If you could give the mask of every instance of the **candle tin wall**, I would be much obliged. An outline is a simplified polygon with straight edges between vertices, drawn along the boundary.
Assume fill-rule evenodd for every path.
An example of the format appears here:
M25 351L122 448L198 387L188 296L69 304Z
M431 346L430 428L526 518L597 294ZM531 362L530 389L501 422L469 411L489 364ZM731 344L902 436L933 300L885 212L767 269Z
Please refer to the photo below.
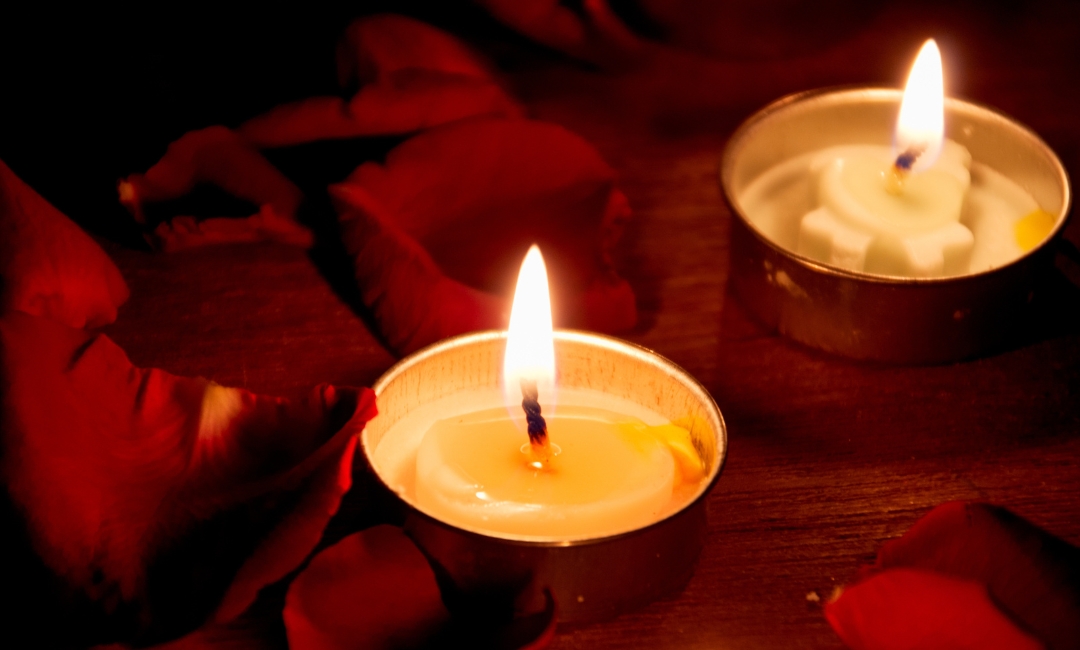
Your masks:
M385 481L376 451L393 425L412 411L428 403L467 391L488 388L501 391L501 372L506 332L483 332L446 339L399 362L374 384L380 414L367 425L360 441L366 458L383 486L405 508L404 527L432 563L448 606L456 614L475 615L478 608L491 611L512 606L518 615L543 609L547 590L556 598L559 622L581 623L610 617L681 589L690 577L706 535L706 496L718 479L726 456L727 442L724 420L708 392L678 366L650 351L613 338L581 332L557 331L554 335L559 386L596 390L641 404L670 420L690 417L700 424L690 432L708 470L695 495L676 512L646 527L616 535L572 541L533 541L467 531L424 514Z
M1031 131L993 110L960 100L946 99L946 136L967 147L974 159L1013 180L1057 219L1052 233L1042 244L1015 261L991 271L952 277L919 279L878 276L838 269L806 258L771 241L747 216L738 201L744 188L763 171L793 157L827 147L846 144L889 144L902 93L896 89L855 88L810 91L782 98L750 117L729 140L720 164L720 178L723 194L732 214L731 281L737 296L762 323L805 345L853 358L911 364L943 363L972 357L1003 345L1024 320L1040 275L1053 261L1053 241L1064 227L1070 202L1069 183L1063 166L1049 147Z

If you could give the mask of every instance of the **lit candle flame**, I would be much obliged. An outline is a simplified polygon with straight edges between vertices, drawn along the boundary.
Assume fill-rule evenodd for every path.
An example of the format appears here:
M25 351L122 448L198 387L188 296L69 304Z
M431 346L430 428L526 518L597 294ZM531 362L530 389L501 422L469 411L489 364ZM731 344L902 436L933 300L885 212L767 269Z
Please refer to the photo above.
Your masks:
M942 65L940 52L934 40L930 39L923 44L911 69L903 95L896 127L894 153L897 157L897 167L904 171L922 171L933 165L941 152L944 133L944 98Z
M554 400L554 386L555 368L552 320L546 268L538 246L533 245L525 256L519 274L511 311L504 361L504 392L507 406L519 414L522 397L521 380L536 382L540 403L548 409Z

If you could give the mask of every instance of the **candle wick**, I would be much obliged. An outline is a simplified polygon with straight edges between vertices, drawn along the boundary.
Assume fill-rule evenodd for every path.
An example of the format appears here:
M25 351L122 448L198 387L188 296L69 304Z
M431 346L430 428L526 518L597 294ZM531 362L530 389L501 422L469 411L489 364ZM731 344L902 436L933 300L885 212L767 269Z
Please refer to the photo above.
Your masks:
M894 167L905 172L910 172L915 163L918 159L926 150L928 146L921 144L913 145L899 155L894 162Z
M902 194L905 180L920 156L926 151L928 146L921 144L911 146L903 152L898 155L885 178L886 189L890 194L897 195Z
M538 401L538 390L536 381L521 379L521 389L523 397L522 406L526 415L528 433L532 452L539 461L546 464L550 458L550 444L548 439L546 422L541 413L541 408Z

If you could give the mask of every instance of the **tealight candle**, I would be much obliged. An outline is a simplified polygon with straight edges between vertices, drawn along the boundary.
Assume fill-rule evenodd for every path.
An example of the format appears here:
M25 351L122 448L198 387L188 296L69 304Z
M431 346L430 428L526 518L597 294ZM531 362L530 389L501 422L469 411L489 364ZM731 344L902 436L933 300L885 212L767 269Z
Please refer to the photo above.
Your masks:
M1014 260L1046 238L1055 224L1028 193L1001 175L972 162L970 151L961 144L944 138L944 98L940 52L932 39L924 44L912 68L900 106L893 147L869 144L833 146L787 160L760 175L739 198L747 217L775 236L778 242L811 259L848 270L886 276L923 278L961 275L996 268Z
M1051 149L1026 127L986 107L942 96L939 72L918 75L919 64L909 79L909 89L853 88L813 90L782 98L754 114L729 139L721 164L720 182L733 217L730 272L733 291L761 322L808 346L857 358L906 363L937 363L964 359L997 347L1022 327L1042 273L1053 257L1052 238L1063 229L1071 199L1066 171ZM933 108L913 122L901 108L919 88L936 91L915 104ZM917 77L931 81L920 87Z
M504 400L515 409L499 408L470 412L435 422L423 437L416 454L414 497L420 510L469 530L551 539L569 539L616 533L641 527L658 519L684 484L696 486L704 476L705 465L691 443L689 431L671 423L651 425L626 413L593 405L563 405L552 418L542 414L554 412L556 390L554 344L546 270L539 249L533 245L523 261L512 307L503 368Z
M652 352L612 338L583 332L551 331L545 276L538 252L524 263L508 332L480 332L440 342L403 360L374 384L380 413L367 425L360 441L375 478L405 507L405 528L439 571L447 605L478 613L495 600L520 612L538 611L549 592L558 604L559 621L589 621L616 615L680 588L688 580L705 536L705 495L717 479L727 450L723 419L707 391L675 365Z

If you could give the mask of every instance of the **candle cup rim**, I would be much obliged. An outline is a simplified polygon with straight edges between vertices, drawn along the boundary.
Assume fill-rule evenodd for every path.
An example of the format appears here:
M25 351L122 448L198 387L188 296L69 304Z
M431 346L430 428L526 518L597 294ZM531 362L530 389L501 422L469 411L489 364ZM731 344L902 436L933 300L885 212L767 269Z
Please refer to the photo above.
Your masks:
M711 394L695 377L673 361L651 349L635 343L607 335L579 330L557 328L553 331L556 344L561 340L582 343L599 344L611 350L628 353L639 359L665 369L685 385L718 420L716 470L694 497L663 517L638 528L605 535L559 539L545 539L538 536L515 536L493 532L483 532L462 527L429 514L405 499L388 485L372 461L374 449L369 448L366 430L360 433L360 446L376 480L403 502L416 514L438 525L474 538L533 548L555 548L584 546L606 543L638 535L662 525L689 512L707 498L719 480L727 460L728 442L727 426L722 413ZM384 388L414 365L449 348L506 339L507 330L483 330L449 337L428 345L400 360L379 377L372 387L377 399Z
M731 214L750 230L756 238L779 254L812 271L840 279L872 284L900 286L938 286L977 280L1002 273L1053 245L1072 217L1070 210L1072 201L1070 180L1067 171L1054 151L1040 136L1023 123L1000 111L977 102L955 97L945 97L946 111L958 109L972 110L1006 123L1046 153L1053 164L1062 188L1062 208L1054 215L1057 222L1049 234L1036 246L1004 265L973 273L931 277L910 277L877 274L840 268L805 256L776 243L749 219L736 204L733 182L735 164L742 145L760 124L774 115L796 104L826 97L861 96L872 102L899 104L904 91L896 88L862 85L838 85L795 92L772 101L746 118L728 139L718 166L722 194Z

